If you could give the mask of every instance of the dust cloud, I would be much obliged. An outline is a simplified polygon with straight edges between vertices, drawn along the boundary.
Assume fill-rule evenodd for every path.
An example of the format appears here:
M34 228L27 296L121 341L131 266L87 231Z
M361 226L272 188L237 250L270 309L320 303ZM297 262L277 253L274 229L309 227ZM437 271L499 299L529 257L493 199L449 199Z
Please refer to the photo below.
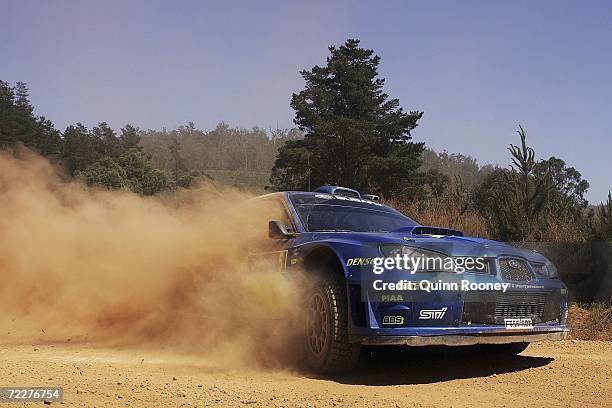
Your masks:
M242 192L207 185L154 197L142 197L129 192L93 189L67 177L60 168L32 152L22 148L0 154L0 343L82 342L117 347L155 347L214 355L235 364L272 365L281 363L287 354L295 354L285 347L291 334L286 322L297 314L294 285L272 268L247 268L247 242L263 239L267 229L265 217L241 203L252 197Z

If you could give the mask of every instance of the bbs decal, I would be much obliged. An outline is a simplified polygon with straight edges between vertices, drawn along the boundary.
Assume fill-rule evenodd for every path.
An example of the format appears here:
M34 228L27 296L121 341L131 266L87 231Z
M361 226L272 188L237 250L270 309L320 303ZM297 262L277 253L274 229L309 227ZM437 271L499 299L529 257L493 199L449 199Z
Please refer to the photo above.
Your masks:
M383 324L390 325L403 325L404 323L404 317L402 316L387 315L383 317Z

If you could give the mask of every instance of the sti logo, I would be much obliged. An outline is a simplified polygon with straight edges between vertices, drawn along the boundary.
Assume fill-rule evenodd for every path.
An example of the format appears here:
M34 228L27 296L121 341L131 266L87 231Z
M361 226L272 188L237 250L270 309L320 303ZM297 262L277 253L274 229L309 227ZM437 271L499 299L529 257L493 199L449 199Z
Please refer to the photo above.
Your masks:
M436 309L426 310L427 309L420 310L419 317L419 319L430 319L439 320L443 319L444 316L446 311L447 311L447 307L444 307L440 309Z

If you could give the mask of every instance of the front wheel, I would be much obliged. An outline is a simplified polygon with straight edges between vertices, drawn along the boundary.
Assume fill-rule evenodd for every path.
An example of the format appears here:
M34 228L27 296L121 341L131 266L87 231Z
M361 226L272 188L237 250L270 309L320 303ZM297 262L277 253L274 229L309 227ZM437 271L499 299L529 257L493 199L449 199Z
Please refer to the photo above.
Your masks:
M306 324L304 336L304 343L306 362L311 370L324 374L340 373L352 369L357 362L361 347L360 343L348 343L348 304L345 284L341 279L330 277L325 277L311 289L306 299Z

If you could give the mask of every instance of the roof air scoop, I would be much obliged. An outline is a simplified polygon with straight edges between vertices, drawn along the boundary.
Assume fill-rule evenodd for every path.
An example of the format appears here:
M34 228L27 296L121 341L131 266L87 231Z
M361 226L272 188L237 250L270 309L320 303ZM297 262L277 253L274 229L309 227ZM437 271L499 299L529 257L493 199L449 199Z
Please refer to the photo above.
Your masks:
M368 194L363 194L362 197L363 199L371 201L379 201L380 197L378 195Z
M416 226L411 230L411 234L416 235L420 235L443 236L459 236L461 237L465 235L462 231L446 228L426 226Z
M348 188L336 186L321 186L314 190L314 192L330 194L331 195L341 196L353 198L361 198L360 193L356 190Z

